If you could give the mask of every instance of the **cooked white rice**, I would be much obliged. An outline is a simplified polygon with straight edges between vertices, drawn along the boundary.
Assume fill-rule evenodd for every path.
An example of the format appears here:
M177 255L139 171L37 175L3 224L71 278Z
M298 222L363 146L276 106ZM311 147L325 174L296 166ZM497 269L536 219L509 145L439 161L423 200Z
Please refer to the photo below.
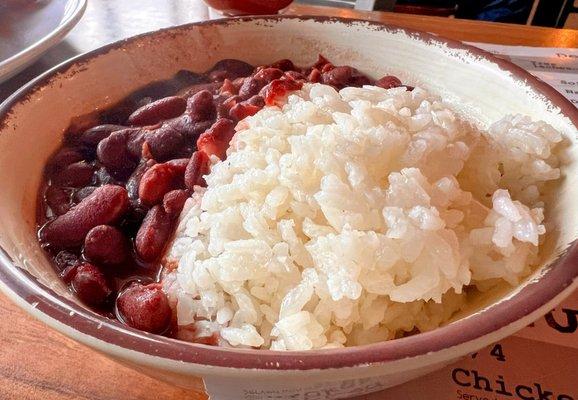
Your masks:
M562 136L544 122L534 122L528 117L508 116L482 132L462 120L438 98L418 88L410 92L403 88L385 90L370 86L337 90L315 83L289 96L283 108L268 107L239 123L225 162L216 162L206 178L208 188L199 188L187 203L167 259L179 266L165 277L164 286L176 313L181 339L203 342L212 335L226 346L297 350L350 346L397 338L408 332L432 330L447 321L465 305L464 287L484 290L504 280L513 286L529 273L537 259L540 237L544 234L542 190L544 183L560 176L553 150Z

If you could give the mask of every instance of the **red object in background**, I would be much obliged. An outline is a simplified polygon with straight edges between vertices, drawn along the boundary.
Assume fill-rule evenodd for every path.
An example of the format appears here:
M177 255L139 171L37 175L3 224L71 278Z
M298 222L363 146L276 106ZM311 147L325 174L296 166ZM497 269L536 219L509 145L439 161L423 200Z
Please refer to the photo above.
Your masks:
M229 15L258 14L256 15L276 14L280 10L288 6L293 0L204 0L209 6L225 14Z

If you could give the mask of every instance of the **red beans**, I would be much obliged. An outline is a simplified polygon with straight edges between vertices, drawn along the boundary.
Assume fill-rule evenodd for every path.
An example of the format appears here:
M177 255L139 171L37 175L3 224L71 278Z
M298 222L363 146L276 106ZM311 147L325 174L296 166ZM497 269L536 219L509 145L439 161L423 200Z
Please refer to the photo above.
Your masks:
M354 70L350 67L346 66L341 66L332 68L328 71L322 73L321 78L322 83L333 86L339 89L345 87L353 75Z
M151 131L143 129L129 129L127 135L127 140L126 147L128 152L128 156L135 160L140 159L143 153L143 146L147 138L151 133Z
M112 133L109 137L99 142L97 149L97 153L98 159L112 175L120 179L128 177L136 166L136 162L131 155L127 148L127 143L133 130L126 129Z
M159 284L150 284L145 286L140 283L134 283L121 293L116 302L118 312L122 320L128 325L137 329L152 333L161 333L167 330L170 324L172 314L168 299Z
M45 192L44 199L46 203L50 208L54 214L59 215L65 214L69 210L71 206L70 201L70 190L59 187L53 186L48 186Z
M223 85L219 82L213 82L209 83L203 83L194 85L189 88L184 92L183 97L188 98L199 92L204 90L208 90L210 93L214 93L219 90L219 88Z
M254 67L247 63L239 60L233 59L223 59L216 63L213 67L210 72L217 71L227 71L227 79L234 79L238 77L245 77L252 74Z
M214 102L212 93L207 90L203 90L190 97L187 101L187 113L191 118L192 122L197 122L209 120L214 118L216 114L216 108Z
M142 204L151 206L160 203L166 193L176 188L182 179L188 160L184 160L184 162L178 163L166 163L154 165L144 173L140 182L138 194Z
M135 248L137 256L143 261L148 262L152 262L158 259L162 254L162 252L172 232L173 227L173 223L171 218L160 205L156 205L148 211L136 236L135 243Z
M249 77L244 80L242 85L239 90L239 94L243 99L247 99L253 96L258 94L261 89L267 84L267 81L253 77Z
M280 69L283 71L292 71L296 69L294 64L291 60L287 59L282 59L272 63L270 67Z
M85 186L91 183L95 171L95 167L83 161L70 164L61 171L59 173L55 174L51 181L53 185L68 187L78 187Z
M397 77L393 76L385 76L375 82L375 85L382 88L387 89L398 87L402 85L402 83Z
M225 159L226 151L231 140L234 135L234 122L229 119L221 118L214 123L211 128L201 135L197 141L197 148L201 151L205 152L208 155L215 155L222 160Z
M357 87L361 87L365 85L371 85L371 83L370 79L363 75L355 75L349 80L348 85L349 86Z
M86 258L98 264L113 265L122 263L127 259L128 253L128 243L123 233L116 228L108 225L100 225L91 229L86 236L84 243L84 254Z
M95 266L89 263L83 263L77 268L71 281L71 286L79 298L84 302L90 305L99 305L105 302L112 292L102 272Z
M212 119L204 121L197 122L193 121L191 117L187 113L177 118L166 122L164 124L169 125L175 130L179 132L183 135L184 139L186 145L195 143L199 135L208 129L212 125L214 121Z
M56 172L61 170L65 168L69 165L73 163L78 162L83 160L83 156L81 152L77 149L72 148L64 147L57 152L50 160L48 164L48 172Z
M284 74L283 70L276 68L264 68L260 70L253 76L258 80L262 80L268 83L276 79L280 79Z
M314 68L314 70L313 68L308 76L307 80L312 83L317 83L321 81L321 73L318 69Z
M78 141L86 145L92 146L96 146L102 140L109 136L113 132L125 129L126 127L119 125L109 124L105 124L96 126L85 131L79 136Z
M209 173L209 158L207 154L203 151L196 151L192 156L186 168L184 179L185 184L188 189L193 190L195 185L206 186L203 176Z
M46 242L57 248L65 248L78 246L83 243L86 235L95 226L113 223L117 220L127 211L129 204L127 192L125 188L113 185L106 185L96 189L93 193L67 212L53 220L43 227L40 233L40 237Z
M225 79L219 91L219 94L222 95L229 96L236 95L238 92L239 87L235 86L231 80L227 79Z
M262 107L261 107L243 102L235 105L230 109L229 116L236 121L239 121L249 116L255 115ZM256 97L258 96L253 96Z
M178 217L183 208L186 201L189 197L189 194L186 190L179 189L168 192L163 198L163 208L168 215L173 218Z
M283 59L257 69L240 60L222 60L204 75L180 71L171 82L157 82L134 93L112 110L94 113L89 123L76 124L69 129L64 146L48 161L45 173L44 212L39 238L52 259L60 276L86 304L96 306L108 315L112 314L112 293L127 280L157 279L162 257L186 202L197 186L207 186L204 178L210 171L210 155L223 159L234 135L236 123L256 113L267 105L281 105L283 100L291 91L299 90L305 82L323 82L339 89L346 86L360 86L374 82L354 68L347 66L337 66L320 56L317 63L307 68L298 68L289 60ZM158 284L145 285L138 283L122 291L116 302L118 318L131 326L155 333L166 332L171 322L171 311L168 300ZM377 83L384 88L402 85L396 77L384 77ZM217 337L212 335L205 343L216 344Z
M139 126L153 125L164 120L176 117L180 115L185 111L186 105L186 101L184 98L177 96L169 96L150 103L143 106L132 113L127 120L128 124Z
M265 104L270 105L275 105L277 100L284 97L291 91L302 89L303 83L289 79L278 79L273 81L268 85L264 89Z
M150 133L145 140L151 155L157 161L164 161L174 157L183 146L184 144L184 140L183 135L170 124L164 124L155 131Z
M87 186L80 189L75 192L73 198L76 203L78 203L93 193L97 188L96 186Z

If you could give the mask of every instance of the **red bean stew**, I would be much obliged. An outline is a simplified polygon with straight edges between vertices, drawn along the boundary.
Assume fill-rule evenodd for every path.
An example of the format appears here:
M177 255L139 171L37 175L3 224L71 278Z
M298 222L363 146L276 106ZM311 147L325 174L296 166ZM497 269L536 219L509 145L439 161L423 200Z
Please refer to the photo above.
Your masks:
M254 67L242 61L227 59L218 62L203 75L181 70L171 80L154 83L134 93L112 109L91 117L89 124L72 125L65 135L63 144L47 163L44 183L39 194L38 237L61 277L82 301L107 317L114 318L132 327L149 332L170 335L172 322L171 308L159 282L163 252L172 236L181 210L196 185L205 186L204 176L209 172L209 158L212 154L224 159L237 122L256 113L266 105L274 105L292 91L300 89L304 82L320 82L338 88L371 84L386 88L402 86L395 76L387 76L375 81L349 66L335 66L320 55L318 61L310 67L298 68L289 60L281 60L267 66Z

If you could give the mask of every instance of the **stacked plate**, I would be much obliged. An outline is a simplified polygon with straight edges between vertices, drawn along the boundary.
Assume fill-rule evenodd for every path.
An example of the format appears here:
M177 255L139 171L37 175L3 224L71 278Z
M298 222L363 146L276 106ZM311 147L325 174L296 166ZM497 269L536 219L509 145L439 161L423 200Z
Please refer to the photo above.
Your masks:
M0 3L0 83L14 75L35 61L50 48L60 42L64 37L76 24L80 19L86 7L86 0L45 0L41 1L27 0L11 0Z

